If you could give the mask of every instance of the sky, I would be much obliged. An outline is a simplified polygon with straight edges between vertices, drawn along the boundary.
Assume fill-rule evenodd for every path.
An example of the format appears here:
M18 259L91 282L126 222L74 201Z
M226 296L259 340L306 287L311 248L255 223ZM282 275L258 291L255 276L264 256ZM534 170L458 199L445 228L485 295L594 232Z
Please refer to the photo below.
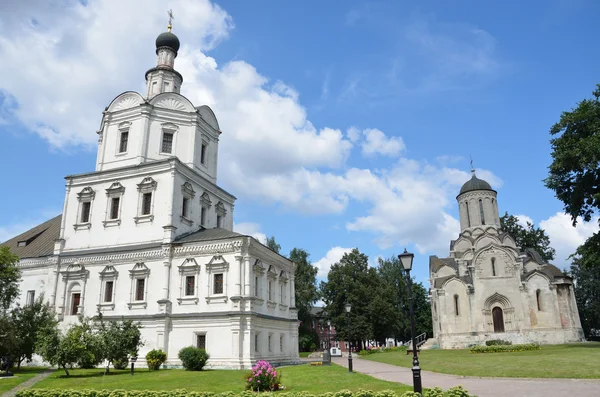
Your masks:
M237 196L234 216L235 230L261 239L274 235L285 255L294 247L306 249L323 280L330 266L355 247L369 256L371 265L407 250L415 253L413 275L428 286L428 256L447 257L450 241L460 234L456 198L461 185L470 178L470 157L479 177L488 181L498 193L499 209L546 229L557 252L556 265L568 268L568 256L598 228L597 218L573 228L560 203L543 184L551 158L549 129L564 112L589 96L600 81L600 52L596 50L600 4L592 0L492 1L323 1L93 0L4 0L0 15L0 163L5 184L0 199L0 241L4 241L62 212L65 175L94 171L99 123L104 109L118 94L128 90L144 92L144 72L156 64L154 38L166 29L168 8L174 11L173 31L183 44L174 65L184 78L181 92L197 106L207 104L215 111L222 130L219 148L218 185Z

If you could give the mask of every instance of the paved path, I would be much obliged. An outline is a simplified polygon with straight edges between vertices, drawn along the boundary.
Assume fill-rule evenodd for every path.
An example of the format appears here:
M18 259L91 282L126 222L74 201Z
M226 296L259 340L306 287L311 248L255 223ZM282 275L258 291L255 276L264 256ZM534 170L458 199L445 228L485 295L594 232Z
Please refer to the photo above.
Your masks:
M522 396L533 397L574 396L581 397L600 397L600 380L568 379L552 379L498 378L468 377L444 374L426 371L422 371L422 377L423 387L429 388L437 386L444 390L461 384L471 394L481 397L518 397ZM411 369L353 357L353 367L354 371L370 375L379 379L412 385L412 373ZM333 357L332 361L347 368L348 361L347 357Z
M10 390L0 395L0 397L14 397L19 390L27 388L44 379L50 375L55 369L49 369L41 373L26 381L21 383Z

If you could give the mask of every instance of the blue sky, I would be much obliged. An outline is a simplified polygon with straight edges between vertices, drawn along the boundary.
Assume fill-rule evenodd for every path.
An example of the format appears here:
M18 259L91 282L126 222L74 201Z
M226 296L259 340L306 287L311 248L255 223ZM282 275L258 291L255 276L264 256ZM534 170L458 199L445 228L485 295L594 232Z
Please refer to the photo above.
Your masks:
M593 92L600 70L600 53L595 51L600 5L595 1L568 0L484 2L332 1L279 2L127 0L118 2L105 0L47 2L8 0L0 15L0 143L5 186L0 213L0 240L5 240L62 211L65 175L94 170L97 133L103 108L123 90L143 90L144 72L155 64L154 38L166 28L166 8L174 9L174 31L183 43L175 66L184 76L182 92L197 105L207 104L214 109L223 130L220 146L219 184L238 197L235 210L236 229L260 237L274 235L285 253L295 246L307 249L323 275L344 251L356 246L372 258L394 256L405 247L416 253L415 273L419 282L427 279L428 255L446 256L450 239L459 235L455 195L469 176L469 155L479 174L497 189L500 209L534 221L546 228L559 255L555 263L565 267L567 256L598 228L595 221L573 229L554 195L542 185L550 162L549 129L562 113Z

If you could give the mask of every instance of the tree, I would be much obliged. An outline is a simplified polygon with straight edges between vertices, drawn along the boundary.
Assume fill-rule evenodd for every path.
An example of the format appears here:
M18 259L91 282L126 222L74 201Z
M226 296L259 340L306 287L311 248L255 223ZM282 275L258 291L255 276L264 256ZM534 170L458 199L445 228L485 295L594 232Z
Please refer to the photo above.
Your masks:
M97 319L99 322L98 330L102 346L102 354L101 358L109 361L117 369L123 369L127 364L129 357L137 356L139 350L144 344L141 338L141 330L142 326L139 322L135 323L131 320L111 321L105 322L100 312Z
M70 375L68 369L77 363L80 356L86 354L84 345L80 343L72 328L63 336L57 325L43 329L40 332L36 348L36 353L40 355L44 360L52 365L56 365L64 369L67 376Z
M301 338L310 334L313 343L315 344L317 336L315 331L311 330L309 326L312 322L311 308L319 298L316 282L316 277L318 269L311 264L309 260L309 253L303 249L293 248L289 255L289 259L296 264L295 277L295 303L298 310L298 318L301 323L299 333Z
M581 266L582 257L580 256L572 261L570 272L574 280L574 290L578 309L582 327L587 338L600 336L600 266Z
M533 223L527 221L527 226L523 227L519 222L518 218L505 212L505 214L500 219L502 230L509 233L515 240L517 246L521 251L525 251L526 248L533 248L538 252L545 261L552 261L555 257L555 250L550 245L550 238L542 228L534 227Z
M35 347L39 331L47 327L51 327L57 323L54 312L48 303L44 303L43 294L33 303L24 307L19 305L12 310L11 315L11 320L14 325L14 329L15 345L12 352L13 359L19 369L24 360L30 362L35 351Z
M270 236L272 237L268 237L266 241L266 246L278 254L281 248L281 247L276 241L274 236Z
M574 226L579 216L586 222L590 221L593 215L600 207L600 174L598 165L600 164L600 85L598 85L593 93L594 98L581 101L575 109L562 113L559 122L553 125L550 131L551 135L556 137L551 139L553 161L549 168L549 175L544 181L546 186L555 192L556 197L563 203L565 212L570 215Z
M19 294L20 271L18 267L19 257L10 252L9 248L5 246L0 246L0 310L6 312L10 307Z

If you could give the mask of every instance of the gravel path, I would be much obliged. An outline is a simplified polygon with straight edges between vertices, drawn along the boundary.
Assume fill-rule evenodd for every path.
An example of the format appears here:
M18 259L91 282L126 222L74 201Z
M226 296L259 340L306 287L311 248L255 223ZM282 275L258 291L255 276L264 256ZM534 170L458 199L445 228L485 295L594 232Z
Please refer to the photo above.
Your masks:
M0 395L0 397L14 397L19 390L27 388L44 379L50 375L55 369L50 369L45 371L26 381L16 386L12 389Z
M444 374L426 371L421 372L423 387L429 388L437 386L445 390L454 386L461 385L472 394L481 397L518 397L522 396L531 397L573 396L582 397L600 397L600 380L576 379L503 378L468 377ZM379 379L412 385L412 369L362 359L353 357L353 367L354 371L370 375ZM346 357L342 358L334 357L332 361L347 368L348 361Z

